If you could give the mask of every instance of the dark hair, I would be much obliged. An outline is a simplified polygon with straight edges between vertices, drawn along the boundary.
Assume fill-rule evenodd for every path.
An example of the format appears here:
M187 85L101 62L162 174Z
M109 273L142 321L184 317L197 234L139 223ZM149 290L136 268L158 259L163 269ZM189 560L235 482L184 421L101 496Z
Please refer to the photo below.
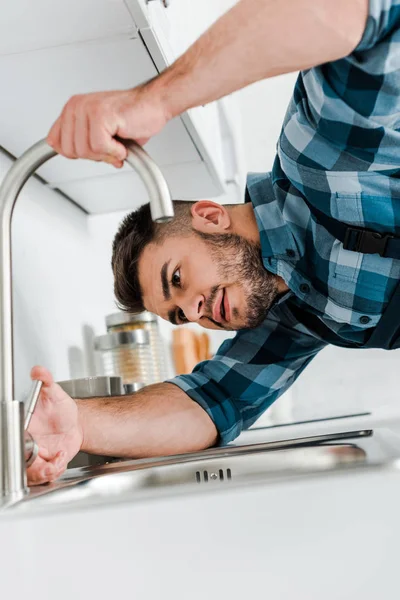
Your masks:
M145 310L143 304L138 274L138 265L140 257L145 247L150 243L161 243L168 237L176 235L188 235L192 232L190 208L193 203L185 201L173 201L175 216L169 223L154 223L151 218L150 207L148 203L126 216L121 223L113 241L112 256L112 266L114 277L114 292L120 309L133 313Z

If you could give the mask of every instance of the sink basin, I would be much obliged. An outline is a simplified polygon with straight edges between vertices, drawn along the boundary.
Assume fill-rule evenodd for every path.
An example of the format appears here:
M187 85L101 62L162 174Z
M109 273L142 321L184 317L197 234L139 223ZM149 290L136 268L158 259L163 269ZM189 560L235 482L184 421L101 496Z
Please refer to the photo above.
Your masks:
M24 501L16 505L12 510L27 512L62 508L82 508L114 502L129 502L141 499L196 492L201 493L229 486L234 487L284 478L297 477L366 463L366 451L357 444L371 435L371 431L353 432L243 446L231 446L212 449L197 453L157 458L120 461L100 466L72 469L68 470L60 480L52 484L33 487Z

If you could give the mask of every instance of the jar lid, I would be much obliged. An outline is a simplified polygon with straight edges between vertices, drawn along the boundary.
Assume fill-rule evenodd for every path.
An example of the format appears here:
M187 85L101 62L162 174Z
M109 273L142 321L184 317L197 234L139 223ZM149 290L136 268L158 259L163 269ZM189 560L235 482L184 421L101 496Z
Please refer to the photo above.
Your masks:
M137 329L132 331L111 333L95 337L94 342L95 350L102 351L112 350L126 346L130 346L134 347L140 345L149 345L150 341L149 332L141 329Z
M149 311L142 311L144 312L136 313L120 312L111 314L106 317L106 328L114 327L126 324L135 323L157 322L157 316Z

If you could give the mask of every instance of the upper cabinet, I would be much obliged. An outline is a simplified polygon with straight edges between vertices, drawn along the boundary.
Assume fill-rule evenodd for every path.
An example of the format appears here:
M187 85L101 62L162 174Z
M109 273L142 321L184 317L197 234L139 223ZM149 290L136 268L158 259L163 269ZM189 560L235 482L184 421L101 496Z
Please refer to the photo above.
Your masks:
M155 76L176 58L183 43L176 40L181 27L170 12L175 0L166 10L161 0L72 0L63 3L52 0L14 0L6 4L0 24L0 76L3 83L0 99L0 145L16 157L45 135L70 96L80 93L133 87ZM187 199L224 195L236 176L232 171L232 161L227 159L235 150L235 141L227 129L227 120L222 117L223 105L215 103L192 110L167 124L163 131L149 141L145 148L161 168L169 184L173 197ZM126 165L120 172L107 165L90 161L73 161L58 156L41 167L39 173L48 185L62 190L91 214L132 208L146 201L146 194L138 176Z
M70 0L63 2L56 0L13 0L2 2L2 16L0 22L0 56L18 53L22 53L47 48L117 36L128 37L132 35L137 36L137 26L123 0Z

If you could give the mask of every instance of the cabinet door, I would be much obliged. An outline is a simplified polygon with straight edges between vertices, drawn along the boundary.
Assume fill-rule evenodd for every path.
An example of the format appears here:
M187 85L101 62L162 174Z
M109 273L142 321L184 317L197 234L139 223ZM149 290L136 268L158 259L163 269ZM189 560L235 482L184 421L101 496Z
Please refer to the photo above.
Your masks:
M160 0L126 0L127 5L137 25L143 40L146 45L159 72L161 72L169 65L193 43L211 23L217 19L232 0L169 0L169 5L166 9ZM218 106L215 102L195 108L182 115L183 121L207 165L209 172L215 183L217 197L226 191L226 178L223 154L223 146Z
M61 183L57 187L90 213L106 213L123 210L133 210L148 201L148 194L141 179L137 173L131 170L104 176ZM173 199L193 200L215 196L215 186L208 172L206 163L198 160L183 164L174 164L163 166L162 171L168 183Z
M139 29L142 30L150 28L158 39L160 45L168 61L171 62L180 55L214 22L225 12L235 4L238 0L169 0L166 8L161 0L126 0L127 5Z
M13 155L18 156L31 145L46 135L51 125L58 116L65 102L74 94L112 89L128 89L154 76L156 72L153 62L140 38L124 40L105 40L88 44L70 45L28 53L12 55L0 58L0 78L4 83L0 99L0 144ZM161 133L151 139L146 148L157 163L162 167L169 164L183 164L201 159L180 118L170 121ZM116 170L106 164L89 161L73 161L57 156L39 169L39 174L52 184L57 185L63 182L111 174Z
M66 1L54 0L3 0L2 5L2 15L0 21L0 55L12 54L107 37L124 36L137 36L137 29L135 23L128 9L123 0L70 0Z

